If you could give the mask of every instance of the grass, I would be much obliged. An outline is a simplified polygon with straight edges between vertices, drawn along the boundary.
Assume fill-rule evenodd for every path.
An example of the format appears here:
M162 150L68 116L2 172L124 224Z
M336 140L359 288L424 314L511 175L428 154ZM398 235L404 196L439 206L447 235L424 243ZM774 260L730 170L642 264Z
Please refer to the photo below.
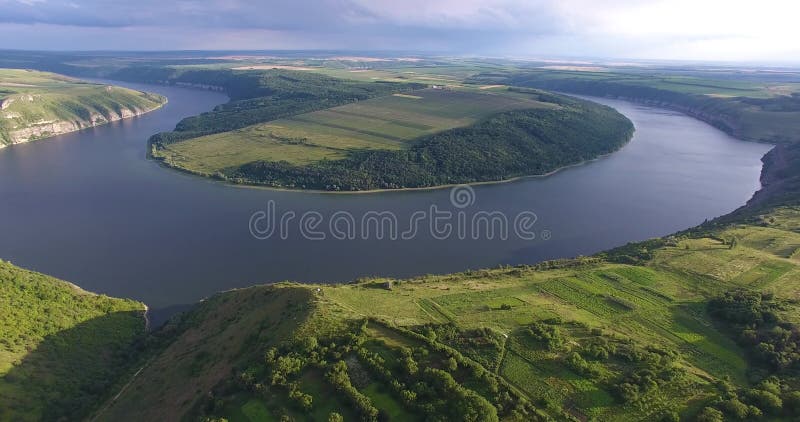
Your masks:
M305 165L325 159L333 160L343 158L352 150L396 150L406 148L411 141L422 136L472 124L488 116L504 111L548 106L530 97L505 93L480 92L475 90L446 90L426 89L407 94L398 94L377 98L246 127L238 130L200 137L169 145L154 154L168 162L197 173L211 174L254 161L286 161L293 164Z
M160 96L119 87L89 83L51 73L26 70L0 69L0 146L44 138L62 133L109 122L130 115L142 113L161 106L167 100Z

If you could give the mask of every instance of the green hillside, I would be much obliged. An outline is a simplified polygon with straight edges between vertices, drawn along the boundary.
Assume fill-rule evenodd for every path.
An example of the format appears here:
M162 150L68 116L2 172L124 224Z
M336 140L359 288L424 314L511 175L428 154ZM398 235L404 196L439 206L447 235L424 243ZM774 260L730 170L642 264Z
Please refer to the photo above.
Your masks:
M129 358L137 353L134 345L143 337L145 326L144 313L145 305L129 300L112 298L87 292L72 284L17 267L9 263L0 261L0 358L0 421L76 420L98 405L100 399L106 397L121 375L126 373L130 364Z
M103 124L121 119L138 115L159 107L166 102L165 98L155 94L141 92L119 87L88 83L57 74L30 70L8 69L0 69L0 147L18 143L22 143Z
M249 288L218 294L187 315L180 327L173 327L176 341L138 375L132 386L99 417L103 420L143 420L158 415L235 420L336 420L335 412L350 420L618 420L635 420L679 417L691 419L701 412L715 415L716 408L733 420L737 414L778 418L800 410L800 334L800 257L800 208L783 207L735 224L710 225L684 234L613 250L597 257L404 280L374 279L346 285L282 284Z

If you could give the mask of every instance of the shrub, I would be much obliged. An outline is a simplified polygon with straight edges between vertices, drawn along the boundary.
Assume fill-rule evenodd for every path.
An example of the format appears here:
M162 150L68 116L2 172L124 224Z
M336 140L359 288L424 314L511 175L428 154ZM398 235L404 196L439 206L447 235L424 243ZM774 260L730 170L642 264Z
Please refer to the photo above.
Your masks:
M722 412L712 407L706 407L697 415L696 420L698 422L724 422L724 416Z

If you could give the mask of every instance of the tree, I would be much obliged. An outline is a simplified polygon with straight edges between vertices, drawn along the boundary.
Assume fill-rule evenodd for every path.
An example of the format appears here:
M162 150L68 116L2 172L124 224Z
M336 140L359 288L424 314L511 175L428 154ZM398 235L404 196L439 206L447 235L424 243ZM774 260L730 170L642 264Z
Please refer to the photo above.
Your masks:
M680 421L680 417L678 413L674 411L667 411L661 415L660 421L663 422L678 422Z
M328 417L328 422L344 422L344 419L342 415L336 412L331 412Z
M722 412L712 407L706 407L697 415L696 420L698 422L724 422L724 416Z
M793 391L786 394L784 398L784 405L786 409L794 414L800 414L800 391Z
M773 414L778 414L781 410L783 406L782 400L775 394L768 391L753 389L748 392L748 397L751 402L766 413Z
M746 419L749 413L749 409L747 405L743 403L737 398L733 398L725 401L720 404L723 411L727 414L736 419Z

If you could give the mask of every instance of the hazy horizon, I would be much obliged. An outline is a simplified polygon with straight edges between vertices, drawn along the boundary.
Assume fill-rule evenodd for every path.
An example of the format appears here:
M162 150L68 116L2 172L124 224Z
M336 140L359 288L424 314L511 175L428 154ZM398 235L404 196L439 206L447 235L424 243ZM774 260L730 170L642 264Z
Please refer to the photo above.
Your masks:
M265 1L228 0L118 3L105 0L0 0L0 49L69 51L136 51L227 50L254 51L272 50L365 51L408 51L455 55L474 55L482 57L645 60L786 64L800 62L800 28L793 22L800 11L799 3L783 0L767 0L763 2L663 0L646 1L616 0L601 3L584 0L480 0L407 1L400 3L359 0L300 0L287 4Z

